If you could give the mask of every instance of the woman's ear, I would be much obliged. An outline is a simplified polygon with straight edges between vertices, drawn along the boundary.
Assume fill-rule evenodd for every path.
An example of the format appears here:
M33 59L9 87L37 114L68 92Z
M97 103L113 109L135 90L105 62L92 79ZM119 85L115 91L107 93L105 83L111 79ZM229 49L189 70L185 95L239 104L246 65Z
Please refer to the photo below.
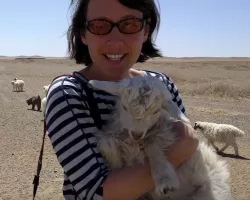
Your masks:
M148 39L150 30L150 21L149 19L145 26L144 31L144 41L145 43Z
M80 34L81 40L83 43L83 44L87 45L87 40L84 32L81 32Z

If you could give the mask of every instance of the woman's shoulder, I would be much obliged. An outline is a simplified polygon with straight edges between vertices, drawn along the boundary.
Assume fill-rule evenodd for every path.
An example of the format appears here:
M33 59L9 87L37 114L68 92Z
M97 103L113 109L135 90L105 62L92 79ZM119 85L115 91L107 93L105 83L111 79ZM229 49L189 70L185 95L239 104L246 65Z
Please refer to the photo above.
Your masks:
M47 100L46 111L50 111L54 108L56 107L65 106L71 104L80 104L80 101L82 101L85 99L83 98L86 94L86 93L83 86L88 84L87 80L84 79L84 77L80 77L78 73L72 72L73 73L60 75L54 78L51 82L47 95Z
M63 74L56 77L52 80L50 85L50 89L63 88L69 86L77 88L79 88L83 85L87 85L88 83L87 79L82 76L82 75L78 72L75 71L68 74Z
M174 82L171 78L171 77L166 74L162 72L158 72L151 70L147 70L143 69L142 71L143 71L148 75L155 77L162 81L167 87L169 91L172 95L172 100L176 103L183 113L185 113L185 107L183 103L181 95L179 91L179 90Z
M167 83L168 88L170 89L174 86L176 85L174 83L170 76L169 77L166 73L160 72L155 71L146 69L142 69L142 71L146 73L146 74L157 78L164 82L166 85Z
M76 94L76 93L81 94L79 93L84 93L85 89L89 84L88 85L88 80L84 77L78 72L75 71L68 74L62 74L56 77L52 80L49 88L47 97L48 99L56 94L61 95L67 91L70 91Z

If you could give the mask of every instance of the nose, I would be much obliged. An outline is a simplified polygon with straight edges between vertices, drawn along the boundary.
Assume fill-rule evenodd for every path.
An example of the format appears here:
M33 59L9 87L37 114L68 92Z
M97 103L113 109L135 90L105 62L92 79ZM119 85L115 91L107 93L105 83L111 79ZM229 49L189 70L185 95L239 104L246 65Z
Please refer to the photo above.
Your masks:
M106 45L112 47L122 47L124 46L124 42L122 38L123 36L115 26L114 28L109 35L107 41L106 40Z
M131 136L134 140L138 140L143 139L144 135L144 133L143 132L139 132L131 131Z

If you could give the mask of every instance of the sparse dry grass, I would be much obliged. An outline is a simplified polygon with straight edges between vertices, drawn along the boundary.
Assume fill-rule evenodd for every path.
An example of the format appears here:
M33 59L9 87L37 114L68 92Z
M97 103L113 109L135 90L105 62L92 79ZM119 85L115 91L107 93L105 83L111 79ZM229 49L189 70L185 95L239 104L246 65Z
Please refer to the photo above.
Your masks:
M50 82L57 75L68 73L74 70L79 70L83 66L76 66L73 62L66 59L31 59L17 60L3 57L0 61L0 82L1 86L0 97L0 178L0 200L31 199L32 193L32 183L36 168L41 142L43 125L41 121L43 113L27 110L28 107L25 101L29 96L39 94L42 98L44 94L42 87ZM141 68L164 72L171 77L178 87L181 94L189 117L192 122L198 120L222 123L230 123L242 129L247 133L246 137L238 139L240 155L246 158L250 158L250 79L250 59L215 59L211 58L207 59L187 59L175 59L171 58L152 61L142 64L137 64L136 68ZM63 172L57 161L48 139L46 138L43 164L37 198L42 200L47 199L59 200L63 199L61 191L63 176ZM250 160L236 159L228 157L221 157L221 159L225 159L229 164L231 175L231 187L234 200L250 200ZM16 77L25 80L25 92L20 93L12 92L12 88L10 82ZM225 153L233 154L233 149L229 148Z
M250 100L250 82L245 84L240 84L242 83L235 84L233 80L221 80L217 81L213 81L202 83L196 83L186 84L181 87L183 94L187 95L191 95L195 96L196 95L211 96L221 98L235 98L233 99L249 98Z
M159 70L168 74L174 81L177 85L182 94L186 95L199 96L209 96L217 98L232 98L237 99L246 98L250 98L250 61L246 61L241 61L206 61L194 62L196 61L184 62L162 62L158 61L153 63L152 69ZM165 65L166 71L163 66L163 65Z

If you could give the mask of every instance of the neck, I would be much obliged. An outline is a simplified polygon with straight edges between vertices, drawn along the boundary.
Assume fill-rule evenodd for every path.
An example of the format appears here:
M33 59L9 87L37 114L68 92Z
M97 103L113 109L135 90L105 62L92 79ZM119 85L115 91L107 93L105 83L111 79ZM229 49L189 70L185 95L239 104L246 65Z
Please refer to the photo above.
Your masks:
M124 78L133 77L140 75L142 76L143 74L143 72L133 69L129 69L123 73L118 74L106 73L104 71L104 73L97 68L93 66L89 66L91 67L84 68L84 69L80 71L88 80L93 80L110 81L118 81Z

